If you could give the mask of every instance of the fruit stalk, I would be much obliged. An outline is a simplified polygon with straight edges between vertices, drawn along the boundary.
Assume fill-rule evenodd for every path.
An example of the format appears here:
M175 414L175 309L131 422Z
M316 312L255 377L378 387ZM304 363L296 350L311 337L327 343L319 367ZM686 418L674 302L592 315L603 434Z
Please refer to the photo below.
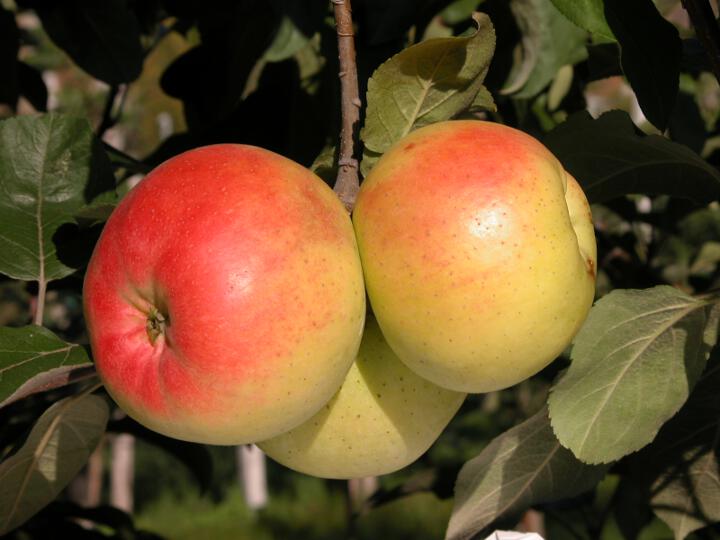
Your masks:
M341 84L341 125L338 175L333 189L350 213L353 209L359 187L358 162L354 157L354 135L359 123L361 102L359 96L357 69L351 6L350 0L331 0L333 5L338 39L339 71L339 76Z
M40 279L38 281L38 289L36 306L33 321L34 325L43 326L44 310L45 302L47 290L47 282L41 273Z

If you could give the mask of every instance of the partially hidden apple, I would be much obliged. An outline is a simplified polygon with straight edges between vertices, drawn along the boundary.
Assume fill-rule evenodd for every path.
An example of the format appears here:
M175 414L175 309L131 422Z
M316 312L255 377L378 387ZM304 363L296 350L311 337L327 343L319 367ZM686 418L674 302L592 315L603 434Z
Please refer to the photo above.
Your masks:
M400 469L415 461L432 445L462 404L466 394L441 388L415 374L402 363L388 346L373 318L368 317L361 345L356 360L339 391L325 407L308 421L287 433L258 444L270 457L292 469L319 477L342 479L386 474Z
M316 175L278 154L251 146L226 144L203 147L174 157L151 172L122 201L108 220L90 261L84 284L84 308L97 370L109 393L129 415L155 431L180 439L213 444L241 444L267 439L293 428L315 414L337 391L356 355L364 325L365 299L362 273L351 221L335 194Z
M487 392L511 386L538 372L563 351L585 320L594 296L596 245L589 205L579 185L539 141L516 129L487 121L445 121L413 131L384 154L362 184L353 217L370 303L391 349L415 372L441 386L463 392Z

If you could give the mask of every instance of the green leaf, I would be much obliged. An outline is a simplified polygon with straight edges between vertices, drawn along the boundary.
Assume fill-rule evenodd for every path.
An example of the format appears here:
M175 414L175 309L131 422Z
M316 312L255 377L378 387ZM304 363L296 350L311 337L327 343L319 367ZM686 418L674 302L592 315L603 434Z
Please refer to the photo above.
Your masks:
M451 26L456 25L469 19L481 3L484 0L454 0L440 12L440 17L445 24Z
M64 264L59 258L53 236L60 226L73 221L73 215L89 204L111 199L114 188L114 180L107 157L86 120L54 113L44 115L16 117L0 122L0 272L17 279L45 281L62 278L76 270Z
M334 145L326 145L315 159L309 169L324 180L328 185L332 186L336 181L338 169L337 160L337 147Z
M676 539L682 539L695 530L720 521L720 464L718 457L720 450L720 394L718 390L720 383L720 366L716 363L702 378L687 403L676 417L663 427L651 449L643 457L655 472L650 489L652 510L674 531Z
M668 469L666 475L659 477L655 486L656 492L652 499L655 514L667 524L675 533L675 538L682 539L695 530L720 522L720 464L716 455L720 450L720 445L716 444L709 448L698 448L690 450L683 455L683 461ZM720 436L716 423L715 435Z
M569 20L579 27L584 29L606 40L615 41L615 38L606 20L604 12L604 0L551 0L556 8Z
M585 45L587 38L587 32L568 21L555 7L550 0L512 0L510 6L518 26L522 33L522 45L523 55L521 63L511 72L510 80L502 92L520 98L528 98L537 95L552 81L561 67L568 64L572 65L586 58L587 52Z
M360 171L363 177L367 177L370 172L382 155L382 153L374 152L364 147L362 159L360 163Z
M575 496L595 486L605 474L607 467L587 465L579 461L556 440L547 417L547 410L543 409L533 417L497 437L477 457L465 463L458 476L455 489L455 501L446 537L450 540L462 540L471 538L499 519L517 516L534 504L550 502Z
M711 277L720 262L720 242L709 242L703 245L689 270L691 275L696 276Z
M677 29L660 15L652 0L604 0L606 18L620 46L622 69L636 95L641 109L649 121L662 132L667 126L678 94L682 43Z
M80 395L61 400L50 407L37 421L24 444L17 452L0 464L0 535L5 534L23 523L50 502L62 491L81 469L98 443L105 430L109 413L105 399L91 395Z
M45 379L54 378L62 373L78 368L92 365L84 348L79 345L65 342L46 328L32 325L21 328L0 327L0 407L13 400L15 395L22 393L30 387L40 387Z
M144 53L140 40L140 32L137 18L129 6L127 0L106 0L102 2L91 0L69 0L62 2L42 2L37 5L36 10L49 37L62 49L66 52L79 67L94 77L112 85L130 82L140 75L143 63Z
M653 440L661 426L681 408L705 366L710 346L705 339L708 302L696 299L670 286L660 286L646 290L615 290L597 302L574 342L570 366L553 387L548 401L552 426L560 442L581 460L588 463L609 463L641 448Z
M307 37L299 30L290 17L284 17L272 42L268 49L266 50L263 58L267 61L272 62L280 62L292 57L301 49L307 45L309 41Z
M375 72L368 83L366 120L361 136L367 150L380 154L386 151L391 145L414 129L429 124L451 118L469 107L483 87L482 83L487 72L495 48L495 35L493 27L487 15L477 14L478 31L468 37L430 39L405 49L381 65Z
M589 200L594 203L602 202L628 194L668 195L690 199L702 205L720 198L720 173L690 149L658 135L646 136L638 133L628 114L623 111L611 111L594 120L587 112L577 113L548 134L544 142L582 186Z
M497 112L497 107L491 93L485 86L482 86L468 108L468 110L472 112L485 111Z

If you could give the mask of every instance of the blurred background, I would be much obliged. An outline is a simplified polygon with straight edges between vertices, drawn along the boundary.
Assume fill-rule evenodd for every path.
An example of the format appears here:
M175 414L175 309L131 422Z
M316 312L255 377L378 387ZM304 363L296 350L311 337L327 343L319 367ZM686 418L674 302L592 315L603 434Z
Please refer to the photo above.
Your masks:
M65 21L52 2L1 0L0 5L0 41L18 42L17 55L0 59L5 79L0 97L0 117L54 110L86 117L111 149L120 193L128 190L153 166L184 149L212 142L243 142L270 148L309 167L337 138L339 109L334 26L325 2L266 2L207 0L201 7L184 1L110 2L103 8L76 1L77 13L118 10L133 21L132 29L142 46L141 70L135 75L115 77L102 71L103 64L86 51L94 43L80 39L75 50L67 34L84 32L82 22ZM40 531L42 520L73 505L90 508L108 505L132 515L136 528L165 538L258 539L442 539L452 507L453 482L461 465L478 454L492 438L540 410L554 376L568 363L562 358L537 376L506 391L469 397L442 436L416 464L393 475L351 482L322 480L295 473L266 459L253 447L208 447L177 442L148 432L115 410L109 431L88 464L62 496L35 520ZM516 77L522 63L522 30L507 0L401 1L390 7L377 0L354 0L361 95L373 70L394 53L423 39L460 35L472 27L471 12L489 12L498 34L497 52L486 82L499 107L492 118L521 128L540 138L575 111L586 109L594 116L615 108L628 111L639 129L654 132L612 58L603 63L604 43L592 43L585 34L569 63L555 67L532 92ZM720 211L716 205L690 212L685 202L666 198L631 197L593 208L599 245L598 297L614 288L670 283L689 292L702 292L717 286L720 257ZM720 89L715 78L701 67L690 66L682 73L677 110L668 128L674 137L717 164ZM596 494L525 515L525 527L543 530L548 538L622 538L604 512L620 478L610 473ZM86 343L81 301L81 276L75 275L51 283L43 323L68 341ZM0 459L13 449L10 442L51 402L68 391L60 390L23 400L0 410ZM31 321L37 285L0 277L0 326L21 326ZM656 0L659 10L686 38L693 34L679 0ZM670 530L655 518L645 527L643 540L673 538ZM92 246L97 230L78 233L79 248ZM332 166L317 170L332 180ZM121 525L125 516L108 517Z

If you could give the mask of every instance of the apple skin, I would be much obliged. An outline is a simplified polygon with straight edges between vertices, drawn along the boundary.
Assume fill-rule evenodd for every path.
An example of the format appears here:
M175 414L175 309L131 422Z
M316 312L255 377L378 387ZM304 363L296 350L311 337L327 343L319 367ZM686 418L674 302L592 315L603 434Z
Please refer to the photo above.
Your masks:
M156 168L127 195L111 215L94 250L84 281L84 309L97 370L109 393L130 416L151 429L178 439L213 444L240 444L266 439L291 429L317 412L336 392L355 358L366 314L363 277L351 222L339 199L322 180L298 164L269 151L250 146L225 144L198 148L175 157Z
M374 319L369 315L356 360L339 391L325 407L308 421L287 433L258 444L270 457L294 470L318 477L343 479L386 474L400 469L415 461L432 445L462 404L466 394L443 389L418 376L405 366L390 349Z
M538 372L563 351L585 320L594 296L596 245L589 205L579 185L539 141L520 131L495 123L474 120L441 122L416 130L393 146L378 162L361 186L353 217L370 302L385 337L398 356L418 374L445 388L472 393L493 391L516 384Z

